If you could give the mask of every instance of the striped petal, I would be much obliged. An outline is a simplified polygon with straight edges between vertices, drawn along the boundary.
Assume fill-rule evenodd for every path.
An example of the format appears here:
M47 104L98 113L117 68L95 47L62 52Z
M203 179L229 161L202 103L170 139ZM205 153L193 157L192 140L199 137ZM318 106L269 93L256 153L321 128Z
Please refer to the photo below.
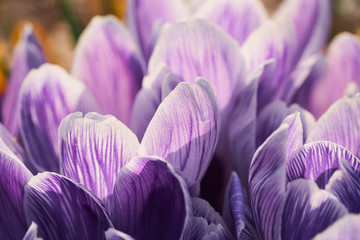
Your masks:
M203 77L209 81L214 87L219 105L220 109L224 110L229 104L235 89L243 89L245 84L243 60L238 48L237 43L221 29L215 25L201 19L176 23L166 28L162 31L149 62L148 70L149 74L155 72L160 64L166 64L172 71L176 75L181 76L183 81L193 83L199 77Z
M126 124L129 124L133 104L136 94L140 89L145 67L144 62L130 33L122 23L112 16L105 17L94 17L80 38L75 51L74 60L72 68L72 75L85 83L98 102L102 113L113 115Z
M282 228L282 239L311 239L318 233L324 230L337 220L347 214L348 212L344 205L342 205L336 197L327 191L319 189L313 181L302 179L287 184L287 195L283 214L281 230Z
M201 180L209 164L214 153L219 134L220 126L220 115L212 86L204 79L198 79L195 84L183 83L179 84L164 100L160 105L157 110L146 131L139 150L139 155L154 155L159 156L165 159L173 165L175 169L180 170L190 186Z
M360 215L359 215L350 214L346 216L337 221L323 232L315 236L314 240L341 240L345 239L350 240L356 240L360 234L360 227L359 229L360 221Z
M105 230L112 226L108 216L100 201L81 185L60 175L54 173L44 172L33 177L28 183L25 188L24 205L27 220L29 223L33 221L38 224L38 236L44 239L105 239Z
M259 114L257 118L257 128L256 132L257 136L257 146L261 145L271 133L275 131L279 127L286 116L293 113L298 112L300 113L300 117L303 128L303 136L298 136L304 139L306 139L307 136L311 131L316 123L316 121L312 114L299 106L299 105L295 104L291 105L292 106L287 107L285 102L279 101L274 101L266 106Z
M259 26L267 17L266 10L261 1L257 0L241 0L237 1L227 0L223 1L212 0L208 1L204 1L204 2L195 14L195 17L205 18L215 23L222 28L235 39L240 46L244 42L250 33Z
M57 172L59 169L59 163L58 159L59 155L58 142L58 127L62 119L70 113L77 110L85 112L89 110L96 110L95 100L86 89L83 83L74 79L70 76L61 68L54 65L47 64L36 70L34 70L27 76L21 89L20 98L20 124L21 132L25 145L26 149L30 156L30 160L39 171L49 170Z
M24 27L21 38L19 42L16 47L13 57L13 63L10 75L8 89L5 91L7 92L4 99L2 110L2 118L4 124L8 129L11 134L16 137L19 132L19 112L17 111L19 103L19 94L21 86L26 76L30 70L34 68L38 68L41 64L45 63L45 57L43 52L33 32L32 24L28 24Z
M193 212L193 217L191 231L191 239L231 239L231 234L228 230L222 218L211 206L208 202L202 199L198 198L192 198Z
M344 159L340 159L340 169L334 173L330 179L328 184L325 188L333 193L347 208L351 213L360 213L360 208L359 204L360 198L360 172L352 168L348 162Z
M22 239L26 232L28 227L25 220L25 216L23 207L24 187L32 176L30 172L23 164L23 163L12 154L4 151L0 151L0 173L1 171L0 180L0 234L1 238L7 240L18 239Z
M180 0L155 0L151 1L143 0L131 0L127 2L128 6L127 12L128 16L128 23L130 28L133 33L137 38L138 43L144 55L147 59L151 54L151 50L150 46L151 42L151 37L152 33L157 26L155 25L170 22L175 22L179 20L187 18L189 15L189 11L187 8L186 3Z
M266 21L249 36L242 46L242 52L244 56L247 67L247 71L250 73L254 71L258 66L272 59L275 61L275 66L273 72L270 76L262 77L259 82L259 89L258 100L259 104L258 109L260 109L266 104L277 96L281 96L284 90L288 76L295 66L296 60L294 57L296 44L296 40L293 35L293 25L289 22L280 22Z
M150 157L140 157L134 159L122 168L118 176L115 186L114 194L112 200L111 218L113 221L115 228L133 236L137 239L179 239L186 238L191 224L192 214L191 201L184 181L166 161Z
M111 115L104 116L96 113L88 113L83 117L82 113L77 112L69 115L62 120L59 129L59 137L61 173L67 177L72 179L82 184L107 205L107 198L112 195L114 188L116 178L121 168L135 156L138 150L139 143L135 135L121 122Z
M346 148L356 156L359 157L360 155L360 132L357 130L360 129L360 95L356 95L353 97L344 97L339 100L332 105L322 116L318 121L314 129L309 135L306 142L317 141L330 141L338 144Z
M227 187L226 192L222 214L223 218L227 225L230 229L235 240L236 239L240 239L240 235L242 231L245 227L245 199L241 183L239 178L235 172L233 172Z
M343 158L355 169L360 171L360 160L356 158L353 154L346 149L341 146L331 142L320 141L318 142L313 142L306 144L301 148L299 152L294 155L289 162L287 166L287 177L288 181L292 181L299 178L303 178L310 179L316 181L320 188L324 188L327 183L334 172L339 168L340 160Z

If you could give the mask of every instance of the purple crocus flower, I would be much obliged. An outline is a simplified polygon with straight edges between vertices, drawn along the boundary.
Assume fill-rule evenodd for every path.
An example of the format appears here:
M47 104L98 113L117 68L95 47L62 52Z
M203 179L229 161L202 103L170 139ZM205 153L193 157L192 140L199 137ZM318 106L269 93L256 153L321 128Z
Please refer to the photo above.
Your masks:
M16 46L13 56L13 62L9 80L9 86L6 93L3 104L2 109L2 121L5 126L13 136L18 136L19 130L19 110L18 112L19 104L19 94L21 86L26 76L31 69L37 68L46 61L42 50L33 32L31 24L27 24L24 28L19 42Z
M269 239L306 239L313 238L318 234L319 239L329 234L339 232L346 233L337 228L355 217L348 213L356 214L360 211L357 204L360 197L359 181L360 177L360 165L358 144L356 140L358 134L352 130L358 128L359 124L358 119L343 117L360 114L360 98L358 95L351 98L347 97L340 99L322 116L304 141L303 129L299 113L289 115L280 126L257 150L250 165L248 200L243 199L240 182L234 176L229 184L227 216L232 217L232 222L237 234L241 238L251 237ZM349 234L354 234L353 223L349 227ZM246 211L249 206L252 211ZM247 225L243 229L245 221Z

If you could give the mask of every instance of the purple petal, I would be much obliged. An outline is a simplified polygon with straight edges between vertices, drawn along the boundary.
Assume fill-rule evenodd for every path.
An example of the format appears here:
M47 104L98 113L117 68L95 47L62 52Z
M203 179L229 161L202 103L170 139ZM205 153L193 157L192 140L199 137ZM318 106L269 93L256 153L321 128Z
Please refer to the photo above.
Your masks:
M284 209L281 230L282 228L282 239L311 239L318 233L324 230L334 222L348 213L347 209L341 204L337 198L327 191L319 189L313 181L302 179L287 184L287 195Z
M179 84L164 100L159 107L148 127L140 146L139 155L154 155L162 157L172 164L174 168L181 171L188 182L189 186L201 180L210 162L214 152L219 134L220 126L220 116L213 89L211 85L204 79L198 79L195 84L183 83Z
M30 24L26 24L23 30L21 38L19 42L16 47L13 58L13 62L9 80L10 82L4 99L2 113L3 122L13 136L17 136L19 131L19 124L18 101L19 96L20 88L26 76L31 69L38 67L46 61L42 50L33 32L32 25Z
M24 191L24 187L32 176L31 172L24 166L22 162L13 155L3 151L0 151L0 204L0 235L2 239L20 239L24 236L26 231L27 231L28 225L26 224L23 206Z
M280 239L280 227L282 210L285 202L286 173L285 172L287 138L288 135L289 126L285 123L278 128L257 150L254 155L253 160L250 166L249 175L249 197L253 213L254 220L256 227L261 239Z
M288 181L292 181L299 178L303 178L310 179L317 182L320 188L324 188L324 187L328 182L334 171L338 169L339 165L340 159L344 158L353 168L360 171L360 161L350 152L346 149L341 146L331 142L319 141L321 142L313 142L306 144L301 148L299 152L294 155L293 156L287 165L287 177Z
M315 236L314 240L341 240L345 239L350 240L356 240L360 234L360 227L359 229L360 221L360 216L358 215L356 215L350 214L346 216L337 221L323 232Z
M208 202L202 199L198 198L192 198L193 210L193 218L191 230L191 239L231 239L231 235L226 226L222 218L211 206Z
M25 187L24 205L27 222L35 221L39 227L39 236L45 239L105 239L105 230L112 226L108 216L100 201L81 185L60 175L53 173L44 172L33 177Z
M234 239L239 239L242 231L245 227L245 199L241 183L239 178L235 172L233 172L227 187L226 192L222 214L225 222L232 232Z
M257 120L257 146L263 143L266 139L273 132L279 127L286 116L292 113L299 112L301 121L303 128L303 136L299 136L299 139L306 139L309 132L313 129L316 122L312 114L307 111L296 104L290 105L292 106L287 107L285 103L281 101L274 101L265 107L259 114Z
M95 17L86 29L80 39L75 52L72 70L72 74L87 85L98 102L103 114L112 114L126 124L129 124L133 102L137 93L140 89L145 67L144 62L130 33L123 24L113 17L108 16L106 17Z
M151 54L150 50L151 36L153 31L155 27L158 23L175 22L179 20L187 18L189 15L189 10L186 5L186 3L180 0L174 0L170 1L166 0L155 0L151 1L143 0L131 0L127 2L128 7L127 11L128 17L128 21L130 28L135 36L137 37L138 44L140 45L142 51L147 59Z
M155 113L162 100L162 94L161 90L163 85L164 85L164 81L167 76L173 76L171 71L165 64L160 64L157 69L154 73L144 77L144 81L143 88L140 90L135 99L133 109L131 120L131 128L140 141L142 139L148 125ZM154 83L156 87L151 87Z
M329 46L326 58L327 62L327 71L314 87L315 89L311 95L312 111L318 116L326 111L333 103L344 95L347 86L350 82L354 82L360 85L359 73L360 75L360 42L357 36L349 33L341 33L335 37Z
M244 56L247 67L247 71L250 73L254 71L258 66L271 59L275 60L275 67L272 74L270 76L266 75L260 79L259 86L259 99L260 109L267 103L277 96L281 96L285 86L286 86L285 81L292 70L295 66L296 62L294 58L296 40L293 35L293 25L289 22L278 22L266 21L249 36L242 46L242 52Z
M88 113L83 117L82 113L77 112L69 115L62 120L59 129L60 163L61 173L70 178L82 184L101 200L105 203L108 208L107 198L113 193L116 178L121 168L135 156L139 147L139 143L135 135L121 122L111 115L104 116L96 113Z
M297 46L297 55L300 57L303 53L307 45L311 38L316 26L318 19L320 22L321 2L323 0L287 0L282 2L282 3L275 14L275 19L281 19L285 18L293 22L295 27L296 32ZM323 41L320 47L325 44L326 38L321 36L320 36ZM328 30L324 27L323 33L326 35ZM320 48L316 50L320 50Z
M96 105L93 98L87 91L83 83L74 79L70 76L61 68L54 65L46 64L37 70L31 71L25 80L20 92L20 129L25 143L26 149L34 166L41 171L47 170L58 171L59 167L58 157L59 153L58 144L58 127L62 119L70 113L77 110L85 112L96 109Z
M318 121L314 129L309 135L306 142L317 141L330 141L338 144L346 148L356 156L360 156L360 132L356 129L360 129L360 96L358 95L351 98L345 96L339 100L332 105L322 116Z
M340 159L340 170L336 171L332 176L329 181L328 186L327 184L326 189L332 192L347 208L351 213L360 213L360 208L359 204L360 200L360 173L351 167L348 162L344 159Z
M260 25L267 17L266 10L261 1L257 0L245 0L235 1L229 0L223 1L211 0L204 2L195 14L195 18L196 17L204 18L211 21L215 23L222 28L234 38L240 46L244 42L249 34Z
M110 228L105 232L106 240L134 240L134 238L122 232L118 231L117 230L113 228Z
M245 86L243 66L243 60L236 42L221 29L213 24L203 20L198 19L174 24L164 29L159 37L157 44L149 61L148 71L150 74L158 69L159 64L166 64L172 71L176 75L181 76L183 81L194 83L195 79L199 77L203 77L209 81L214 87L219 105L221 110L225 109L231 100L234 89L241 89Z
M38 238L38 225L34 222L32 222L23 239L24 240L41 240L41 238Z
M191 223L192 216L191 201L184 181L167 162L156 158L143 157L133 159L121 169L116 182L112 202L111 218L114 222L115 228L133 236L137 239L180 239L187 236Z

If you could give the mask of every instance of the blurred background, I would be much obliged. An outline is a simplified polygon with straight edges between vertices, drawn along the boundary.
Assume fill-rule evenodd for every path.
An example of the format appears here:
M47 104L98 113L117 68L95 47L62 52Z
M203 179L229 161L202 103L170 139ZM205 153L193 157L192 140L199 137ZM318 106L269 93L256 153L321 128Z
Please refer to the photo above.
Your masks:
M25 21L31 21L34 26L37 35L45 51L46 56L49 62L59 64L69 71L71 62L73 50L79 35L94 15L98 15L113 14L123 20L125 18L126 0L0 0L0 96L4 92L6 81L5 81L11 62L11 54L20 34L22 28ZM360 34L360 0L333 0L333 18L331 32L328 39L330 39L337 33L343 31L347 31ZM281 2L281 0L263 0L264 4L268 10L270 14L274 11Z

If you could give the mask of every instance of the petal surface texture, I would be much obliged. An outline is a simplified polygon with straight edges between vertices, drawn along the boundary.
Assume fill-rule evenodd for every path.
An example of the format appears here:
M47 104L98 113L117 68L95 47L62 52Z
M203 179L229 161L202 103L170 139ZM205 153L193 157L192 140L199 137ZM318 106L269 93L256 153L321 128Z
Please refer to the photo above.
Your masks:
M70 113L77 110L85 112L96 109L96 105L94 99L86 89L84 84L68 75L65 70L55 65L45 64L41 68L34 70L27 76L21 89L20 98L20 113L21 119L20 123L21 133L31 160L40 172L46 170L58 172L59 168L58 130L61 120Z
M112 225L106 212L100 201L81 185L60 175L53 173L45 172L37 175L32 178L25 187L24 206L26 214L26 218L28 222L34 221L39 225L38 234L40 238L57 240L64 239L105 239L105 231Z
M164 158L174 166L174 168L182 172L184 177L190 185L200 181L204 174L209 164L214 153L219 134L220 126L220 114L217 105L214 92L211 85L205 79L198 79L195 84L181 83L165 98L158 108L146 131L140 146L139 155L155 155Z
M135 156L138 150L139 143L135 135L121 122L111 115L104 116L93 112L87 114L83 117L82 113L77 112L69 115L62 121L59 130L59 141L61 153L61 172L66 176L82 184L107 205L107 197L111 196L113 192L116 178L121 168Z
M76 47L72 69L72 75L85 83L96 99L99 104L102 114L112 114L126 124L129 124L134 99L141 86L141 83L144 72L144 62L130 33L123 24L114 17L109 16L105 17L94 17L80 38L79 42Z
M166 161L150 157L139 157L133 159L121 169L116 182L112 203L111 218L113 221L115 228L134 237L136 239L177 239L186 238L191 224L192 216L192 207L190 198L184 181Z

